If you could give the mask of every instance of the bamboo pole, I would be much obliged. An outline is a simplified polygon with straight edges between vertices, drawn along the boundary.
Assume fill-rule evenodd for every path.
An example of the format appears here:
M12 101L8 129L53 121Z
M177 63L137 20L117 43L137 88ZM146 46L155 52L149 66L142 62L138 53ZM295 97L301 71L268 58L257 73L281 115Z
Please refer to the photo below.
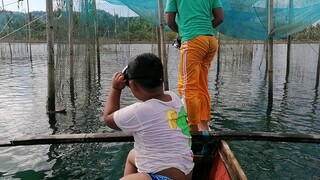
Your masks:
M85 29L86 35L86 51L87 71L87 75L88 81L87 86L90 90L91 86L91 74L92 76L91 69L92 71L91 64L91 54L93 53L92 48L92 44L93 42L91 38L91 27L90 20L89 15L90 17L89 4L89 0L84 0L85 2L85 21L86 27L85 25L86 31ZM90 92L89 90L88 92Z
M320 45L319 43L318 57L317 71L316 78L316 83L315 88L317 91L319 87L319 83L320 69Z
M286 74L285 79L287 83L289 79L288 80L290 69L290 57L291 51L292 37L290 34L288 37L287 51L287 55L286 70Z
M100 47L98 33L98 26L97 13L96 4L96 0L94 0L94 23L95 29L96 45L97 61L97 67L98 75L98 79L100 82L101 72L101 65L100 60L101 62L100 55Z
M73 4L73 0L69 0L68 4L69 6L69 32L68 36L69 42L69 67L70 85L70 95L71 103L74 108L75 104L75 100L74 85L74 27Z
M114 11L114 37L116 37L117 31L117 17L116 19L115 8Z
M29 9L29 0L27 0L27 6L28 20L28 37L29 43L28 41L29 49L29 56L31 63L32 61L32 56L31 41L31 24L30 26L31 22L30 24L31 19L31 15Z
M73 15L73 0L69 0L69 35L69 48L70 68L69 66L70 79L73 83L74 75L74 41L73 43L74 32Z
M268 0L268 39L267 52L267 56L268 80L268 114L270 113L272 109L273 99L273 37L274 33L273 16L273 0Z
M302 143L320 143L320 135L311 135L297 134L283 133L261 132L246 132L224 131L206 131L205 133L200 131L201 132L192 132L192 140L194 144L211 143L215 143L220 140L239 141L264 141L279 142ZM128 133L121 132L115 133L100 133L78 134L66 134L56 135L34 136L26 136L6 141L0 141L0 147L31 145L58 144L84 143L107 142L133 142L134 140L132 134Z
M53 32L53 7L52 0L46 0L47 23L46 25L47 37L47 50L48 78L48 90L47 109L47 113L51 113L55 112L55 84L54 55L54 51Z
M162 61L164 70L164 81L163 79L164 85L164 90L169 90L168 76L167 63L167 57L165 44L165 23L164 17L163 0L158 0L158 13L159 19L160 35L161 51L161 55L160 57Z
M158 56L161 57L161 49L160 34L160 28L158 25L156 29L157 35L157 40L158 52Z
M286 82L288 82L288 77L290 69L290 59L291 49L292 39L292 35L290 35L288 36L287 51L287 56L286 71ZM289 2L289 24L293 22L292 21L293 13L292 15L293 1L291 0Z
M221 46L220 42L221 44L221 36L220 32L217 32L218 36L218 45L217 60L217 75L220 71L220 58L221 60L220 56L221 58L220 52Z
M268 70L269 72L273 72L273 37L274 33L273 16L273 0L268 0L268 47L267 45L268 49L267 59L268 61Z
M290 60L291 49L292 39L292 35L289 35L287 39L288 40L287 47L287 67L288 67Z
M12 60L13 54L11 44L9 40L8 44L9 46L10 56L11 62Z

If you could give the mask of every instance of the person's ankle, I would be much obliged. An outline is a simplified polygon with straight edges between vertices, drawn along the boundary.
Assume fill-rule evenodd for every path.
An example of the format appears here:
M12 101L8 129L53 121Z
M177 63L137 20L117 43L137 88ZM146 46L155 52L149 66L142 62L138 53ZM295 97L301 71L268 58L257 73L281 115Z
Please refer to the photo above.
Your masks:
M190 132L198 132L199 130L197 125L190 125L189 128Z
M210 131L211 130L209 126L205 127L202 127L197 130L199 131Z
M198 125L198 130L201 131L210 131L210 128L208 124L208 121L201 121Z

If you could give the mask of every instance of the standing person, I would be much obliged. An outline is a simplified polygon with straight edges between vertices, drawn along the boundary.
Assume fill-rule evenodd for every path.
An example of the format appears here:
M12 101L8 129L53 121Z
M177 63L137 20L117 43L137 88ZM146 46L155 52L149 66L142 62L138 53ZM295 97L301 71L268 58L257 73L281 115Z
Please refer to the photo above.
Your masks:
M123 180L131 179L148 180L159 179L168 180L172 179L177 180L191 180L192 176L193 162L193 154L191 148L191 137L186 117L185 109L181 100L175 93L163 90L163 67L160 59L152 53L146 53L138 56L128 64L127 69L123 72L116 72L113 76L112 83L104 109L104 120L108 127L115 129L133 133L134 139L134 148L129 152L125 167ZM127 84L135 97L141 101L120 109L120 99L121 93Z
M180 57L180 61L178 87L178 91L184 99L188 116L190 131L197 131L210 130L208 123L211 118L211 108L210 97L208 87L208 75L211 64L218 49L218 44L215 35L214 28L223 22L224 16L220 0L167 0L166 8L167 20L168 26L174 31L178 33L181 38Z

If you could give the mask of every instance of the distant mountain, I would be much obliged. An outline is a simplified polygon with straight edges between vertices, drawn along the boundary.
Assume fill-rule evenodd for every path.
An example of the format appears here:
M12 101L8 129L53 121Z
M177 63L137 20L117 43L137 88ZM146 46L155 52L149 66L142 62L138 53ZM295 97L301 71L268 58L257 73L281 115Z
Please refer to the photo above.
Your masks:
M33 17L38 17L42 16L46 14L46 12L42 11L35 11L31 12L31 15L35 16Z

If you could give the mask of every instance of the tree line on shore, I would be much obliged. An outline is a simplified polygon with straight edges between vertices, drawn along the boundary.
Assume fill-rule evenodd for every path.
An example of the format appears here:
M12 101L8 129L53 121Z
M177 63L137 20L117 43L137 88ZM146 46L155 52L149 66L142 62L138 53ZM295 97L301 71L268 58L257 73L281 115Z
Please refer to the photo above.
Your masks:
M122 17L116 14L114 15L102 10L97 10L96 17L91 17L85 20L84 24L93 24L94 19L96 19L95 25L96 24L95 30L97 38L107 41L116 41L157 41L157 30L156 26L149 22L138 16L132 17ZM19 41L46 41L46 12L39 11L35 11L28 14L19 12L1 11L0 14L0 38L8 41L12 40ZM319 23L292 35L294 41L320 41L320 23ZM68 23L68 18L61 12L54 11L54 15L55 25L54 34L59 34L68 35L70 23ZM75 30L83 19L80 12L73 12L73 25ZM166 36L167 40L174 40L177 35L171 31L167 31ZM83 34L78 33L78 36L73 36L77 39ZM83 30L83 27L78 27L79 32ZM31 39L29 39L29 31L31 35ZM64 19L59 17L64 16Z

